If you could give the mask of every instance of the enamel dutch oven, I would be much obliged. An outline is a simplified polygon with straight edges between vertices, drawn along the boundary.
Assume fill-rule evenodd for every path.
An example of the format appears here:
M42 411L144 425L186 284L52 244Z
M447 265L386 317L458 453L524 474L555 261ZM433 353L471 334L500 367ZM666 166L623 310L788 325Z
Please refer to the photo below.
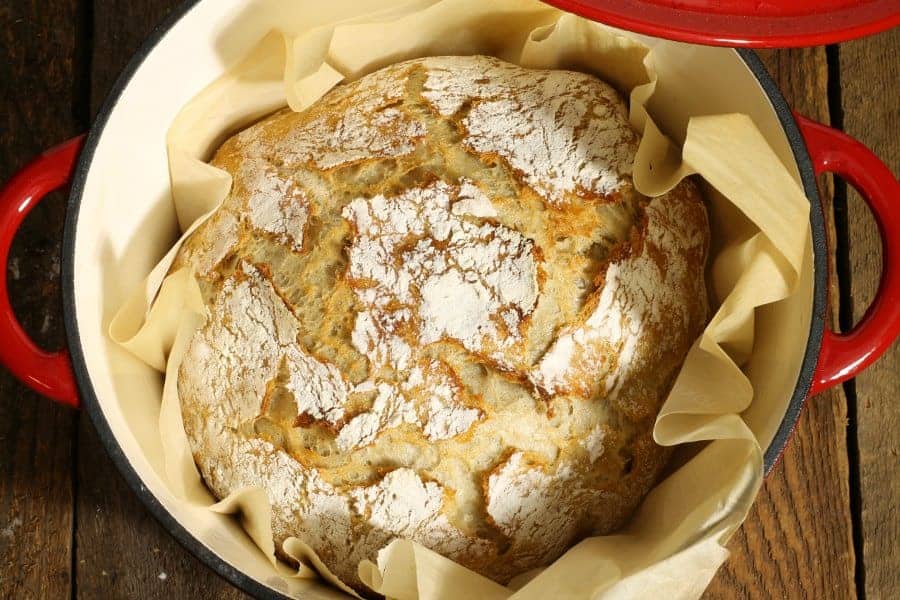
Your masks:
M159 28L126 68L88 135L47 151L13 178L0 193L0 265L5 265L15 232L31 209L50 191L71 184L62 256L63 299L69 349L50 353L40 350L17 323L7 296L6 267L0 269L0 362L24 383L51 399L87 410L111 456L135 492L174 537L213 569L244 590L260 597L336 597L338 592L315 582L298 582L289 589L251 545L235 520L177 501L162 482L163 467L157 427L162 377L112 343L105 332L112 315L177 238L177 223L169 193L164 134L180 108L225 67L216 42L246 8L246 0L195 0L187 3ZM863 146L844 134L794 114L752 51L676 42L638 35L654 49L660 80L651 108L664 131L683 131L688 115L737 112L749 114L810 201L810 235L804 272L794 296L757 310L757 321L769 323L756 338L754 353L745 369L754 385L754 402L742 415L765 449L766 471L775 464L791 434L805 399L860 372L887 350L900 331L900 186L888 168ZM822 207L816 186L816 175L829 171L844 178L862 193L879 224L883 242L884 269L878 295L860 323L850 333L834 333L827 327L827 249ZM708 44L778 45L771 32L735 32L717 36L673 19L671 30L626 13L625 2L554 1L561 7L646 33ZM880 19L871 16L867 32L889 26L894 13ZM863 24L847 22L857 34ZM645 5L685 4L648 1Z

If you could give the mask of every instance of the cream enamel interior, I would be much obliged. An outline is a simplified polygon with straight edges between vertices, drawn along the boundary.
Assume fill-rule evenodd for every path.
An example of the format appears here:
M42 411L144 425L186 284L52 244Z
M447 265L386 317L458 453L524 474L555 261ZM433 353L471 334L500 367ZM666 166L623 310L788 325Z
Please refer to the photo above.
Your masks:
M106 334L110 318L177 237L176 215L170 198L164 134L180 108L266 32L246 14L252 14L245 0L202 0L168 31L139 67L112 110L85 179L75 235L74 263L75 310L86 367L104 419L109 423L119 445L144 485L191 534L226 562L266 586L298 598L344 598L341 593L322 583L275 578L268 564L233 518L215 515L201 508L192 508L173 498L159 476L164 471L157 424L163 377L112 342ZM683 139L688 115L740 112L750 115L794 177L801 180L788 140L763 89L737 53L729 49L695 46L636 36L655 49L659 88L650 106L658 124L675 140ZM757 311L756 348L747 368L757 396L744 416L765 449L770 443L785 413L797 381L809 331L813 291L812 247L810 243L798 292L786 300ZM225 52L221 40L226 33L233 41Z

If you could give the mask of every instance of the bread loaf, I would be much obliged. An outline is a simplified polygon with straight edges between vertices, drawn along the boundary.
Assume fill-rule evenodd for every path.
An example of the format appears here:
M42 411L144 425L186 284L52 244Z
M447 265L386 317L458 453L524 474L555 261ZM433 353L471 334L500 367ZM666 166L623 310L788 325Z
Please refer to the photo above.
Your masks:
M218 498L246 486L261 486L270 498L276 547L292 535L305 541L340 579L361 590L356 566L397 537L409 538L501 583L527 570L549 564L584 536L610 532L624 523L659 475L668 453L652 441L653 422L688 350L707 322L704 270L709 237L706 213L696 187L689 181L653 200L636 193L630 175L639 137L629 126L625 102L614 89L591 75L564 71L530 70L481 56L424 58L397 64L336 88L303 113L282 110L230 138L211 163L233 175L233 189L224 204L184 245L173 268L193 267L208 307L208 321L192 338L177 377L185 428L203 479Z

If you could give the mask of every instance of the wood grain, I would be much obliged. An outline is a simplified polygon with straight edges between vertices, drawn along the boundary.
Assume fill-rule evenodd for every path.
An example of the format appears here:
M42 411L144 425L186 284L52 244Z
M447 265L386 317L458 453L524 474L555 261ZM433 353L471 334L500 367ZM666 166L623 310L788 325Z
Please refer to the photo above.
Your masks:
M72 586L73 473L71 456L76 414L26 389L4 371L0 370L0 598L67 598ZM86 124L79 108L79 90L71 84L81 76L84 54L80 28L83 5L79 0L4 0L0 5L0 167L0 183L6 180L32 156L78 133ZM59 292L59 255L64 215L63 194L58 194L39 205L26 220L13 245L9 265L0 265L7 272L13 305L27 331L43 346L56 349L64 345Z
M121 477L102 445L93 427L85 415L80 422L80 444L78 460L77 537L77 597L82 598L141 598L145 599L200 598L226 599L244 597L240 592L221 579L180 546L143 506ZM152 30L179 2L175 0L94 0L94 42L91 67L91 113L96 112L129 59L149 35Z
M841 388L835 388L809 400L801 415L795 433L779 463L770 474L745 523L728 545L732 555L707 590L705 598L849 598L855 595L852 523L849 507L849 469L846 446L846 404ZM827 60L824 47L809 49L760 52L761 57L791 106L805 115L824 123L829 121ZM833 186L824 177L819 186L830 221ZM831 247L835 248L833 224L828 225ZM832 290L831 299L838 299L837 289Z
M900 414L897 403L900 398L900 346L896 345L886 355L855 380L857 433L865 589L868 599L900 598L900 554L897 550L900 537L900 480L897 475L900 461ZM895 175L900 173L900 28L879 35L842 45L839 54L843 127L846 132L864 142L890 167ZM853 322L861 318L876 292L881 272L881 240L874 219L858 194L851 188L848 197L848 220Z
M119 474L89 423L82 421L78 471L79 479L77 506L77 597L85 599L110 598L172 599L189 598L229 599L245 597L241 592L220 578L178 544L144 507Z
M147 512L119 476L88 421L29 392L0 369L0 598L230 598L245 597L177 545ZM4 181L32 155L85 129L127 60L153 28L181 0L0 0L0 182ZM850 492L845 400L841 390L832 390L809 401L787 451L767 481L745 525L730 543L732 555L707 592L707 598L846 598L855 596ZM900 528L896 508L898 497L898 414L893 404L900 396L900 349L896 349L856 381L862 534L866 594L870 598L900 598L900 558L895 551ZM900 87L900 30L840 46L839 60L844 128L884 156L896 174L900 169ZM27 221L15 242L9 271L14 304L27 329L49 348L63 345L58 289L58 255L64 209L62 194L44 202ZM824 48L763 53L763 57L792 106L814 118L828 122L828 71ZM851 193L849 214L854 316L859 317L877 288L881 248L874 224L861 202ZM825 199L832 197L831 181L822 180Z

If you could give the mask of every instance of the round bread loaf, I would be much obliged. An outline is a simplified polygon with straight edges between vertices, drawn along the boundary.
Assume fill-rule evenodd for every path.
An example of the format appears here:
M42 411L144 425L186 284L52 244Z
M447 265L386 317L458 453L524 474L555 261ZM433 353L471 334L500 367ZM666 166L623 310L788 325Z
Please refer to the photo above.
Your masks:
M585 73L524 69L490 57L436 57L402 62L336 88L303 113L281 110L226 141L211 163L233 175L233 189L222 207L185 242L173 269L190 265L199 279L209 318L189 344L177 378L185 428L201 475L218 498L249 485L264 488L271 502L276 548L291 535L304 540L342 581L361 590L356 566L396 538L409 538L499 582L553 561L580 538L620 528L658 477L668 453L651 440L655 417L689 348L706 323L705 263L709 236L705 210L695 185L686 181L664 196L648 199L635 192L630 175L639 138L628 124L626 105L614 88Z

